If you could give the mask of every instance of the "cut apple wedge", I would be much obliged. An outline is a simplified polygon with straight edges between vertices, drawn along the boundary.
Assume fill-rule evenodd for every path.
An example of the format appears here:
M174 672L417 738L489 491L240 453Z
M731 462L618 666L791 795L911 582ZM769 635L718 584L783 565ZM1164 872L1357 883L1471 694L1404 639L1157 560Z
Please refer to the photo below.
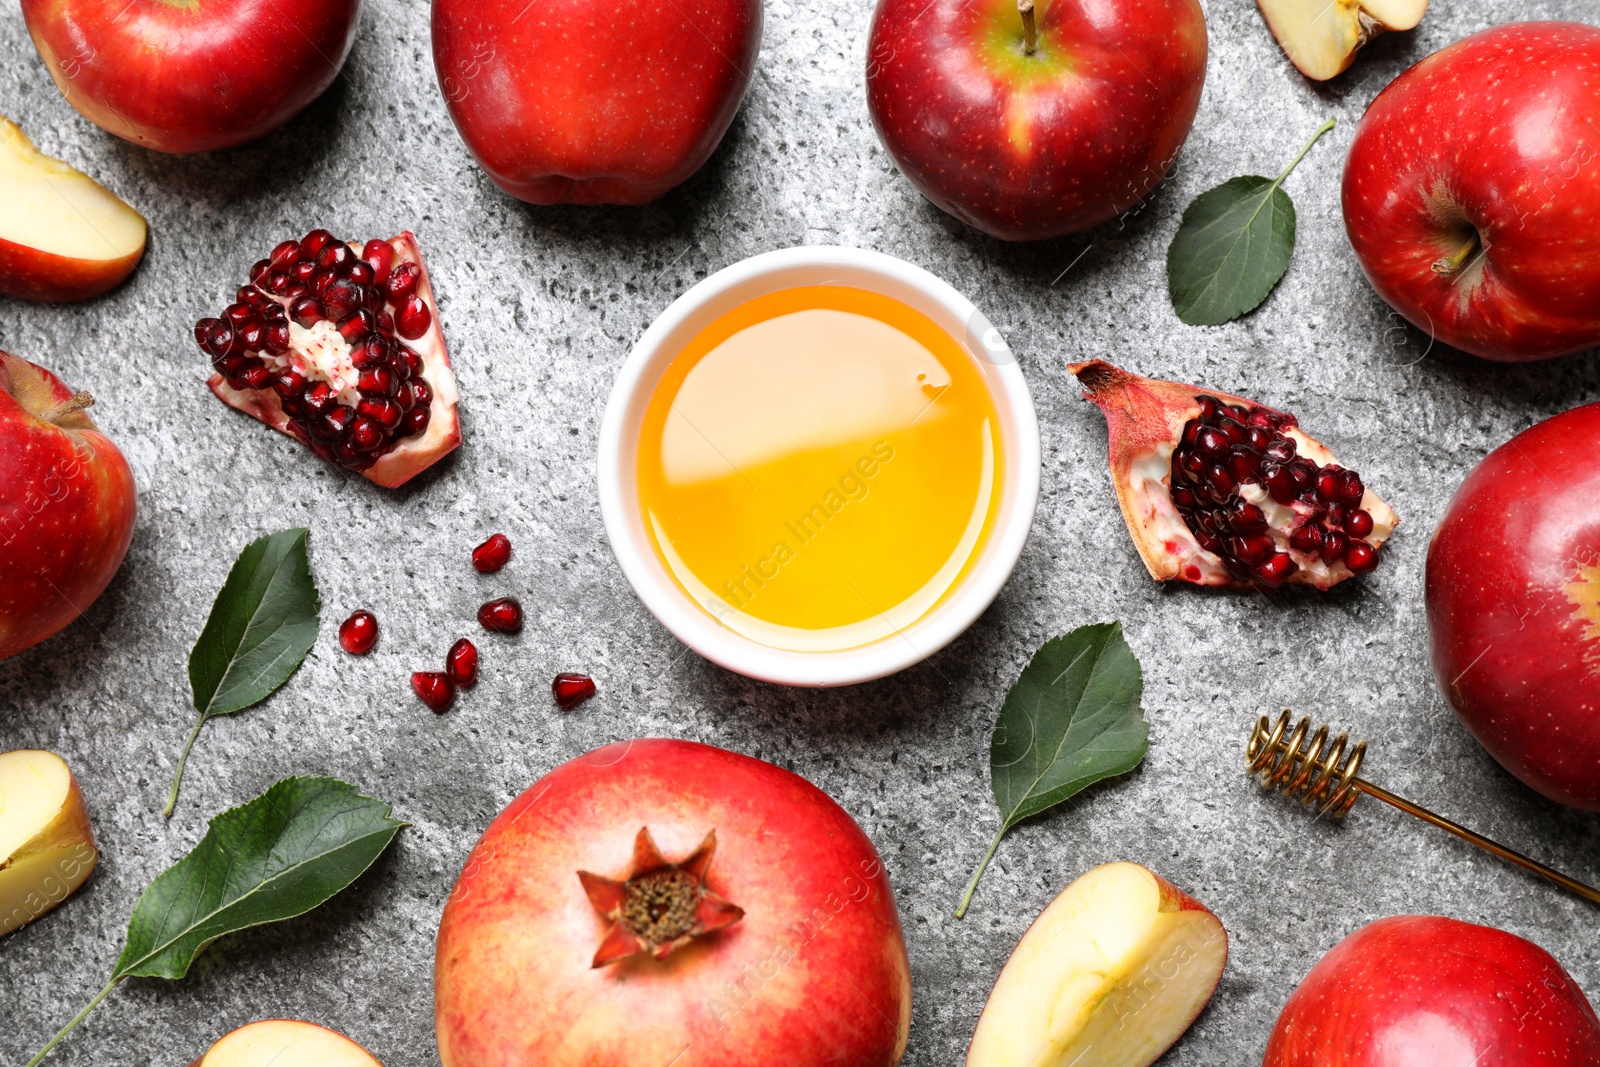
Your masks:
M1428 0L1257 0L1259 8L1285 54L1303 74L1314 80L1328 80L1347 69L1360 48L1382 32L1411 30L1419 24L1426 10Z
M0 294L29 300L59 302L78 301L100 296L125 280L140 262L146 247L147 228L145 219L102 185L63 162L41 154L17 125L0 116L0 254Z
M82 795L66 763L56 754L34 750L19 750L0 754L0 935L9 934L51 910L82 885L96 865L98 853Z
M967 1067L1145 1067L1163 1054L1189 1027L1209 1001L1221 977L1227 957L1227 935L1220 921L1200 903L1142 866L1122 861L1094 868L1073 882L1046 907L1020 940L998 978L977 1025L967 1056Z
M378 1061L361 1046L343 1035L313 1023L299 1020L272 1019L252 1023L236 1029L219 1039L192 1067L381 1067Z

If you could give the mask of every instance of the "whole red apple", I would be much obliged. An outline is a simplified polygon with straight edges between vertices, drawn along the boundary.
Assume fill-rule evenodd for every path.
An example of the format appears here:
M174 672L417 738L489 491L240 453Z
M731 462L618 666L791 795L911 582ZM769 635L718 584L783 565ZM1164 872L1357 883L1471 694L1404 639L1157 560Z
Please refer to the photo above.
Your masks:
M360 0L190 0L184 3L129 3L124 0L22 0L21 8L34 43L62 94L80 113L103 128L130 141L166 153L192 153L227 148L251 141L281 127L321 94L335 80L354 41Z
M1024 0L1020 13L1018 0L880 0L871 27L867 57L867 101L878 136L903 174L934 204L980 230L1007 240L1037 240L1085 230L1128 210L1156 188L1171 167L1191 128L1203 90L1208 36L1198 0L1037 0Z
M685 741L650 739L616 743L571 760L535 783L493 821L471 854L444 911L437 944L435 990L437 1038L443 1067L532 1064L548 1067L675 1063L727 1067L780 1062L789 1067L893 1067L905 1049L911 1009L909 966L889 881L874 847L847 813L805 779L757 759Z
M762 0L692 0L619 6L603 0L433 0L432 38L435 69L451 116L468 148L497 185L514 197L536 204L643 204L656 199L694 174L714 152L735 116L752 76L762 33Z
M1434 668L1441 688L1465 725L1506 769L1551 799L1583 809L1600 811L1600 463L1600 404L1590 404L1540 422L1488 455L1469 475L1453 497L1429 548L1426 572L1426 602Z
M1411 323L1437 340L1490 360L1527 361L1564 355L1600 345L1600 241L1600 114L1600 29L1575 23L1533 22L1495 27L1456 42L1412 66L1377 96L1358 126L1346 164L1342 192L1344 223L1361 266L1376 291Z
M1507 932L1441 917L1401 916L1378 920L1349 935L1316 964L1288 999L1269 1039L1262 1067L1594 1067L1600 1060L1600 1023L1583 993L1555 959L1537 945Z
M132 472L122 453L94 424L83 409L93 400L66 387L54 374L18 357L0 351L0 659L7 658L52 636L77 618L105 590L121 564L131 541L136 511L136 492Z

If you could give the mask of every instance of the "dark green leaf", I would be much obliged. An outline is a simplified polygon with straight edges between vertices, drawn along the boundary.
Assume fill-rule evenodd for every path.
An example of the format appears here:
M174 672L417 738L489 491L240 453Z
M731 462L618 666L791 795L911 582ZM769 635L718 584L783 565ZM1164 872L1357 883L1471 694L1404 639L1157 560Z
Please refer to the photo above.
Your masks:
M1021 820L1052 807L1101 779L1130 771L1140 763L1148 748L1148 725L1141 712L1142 675L1140 665L1125 642L1118 622L1081 627L1042 646L1007 695L990 745L992 787L1002 815L1002 832Z
M1236 177L1200 195L1190 204L1168 252L1169 293L1179 319L1190 325L1215 325L1230 321L1257 307L1268 296L1287 269L1294 248L1296 227L1294 204L1275 180L1257 176Z
M155 879L136 904L129 926L127 945L115 967L113 982L129 976L183 978L198 952L218 936L307 913L348 886L378 858L404 823L391 818L389 805L360 794L353 786L332 778L297 777L281 780L260 797L211 819L209 831L190 854Z
M967 887L955 916L962 917L982 874L1004 834L1019 821L1060 803L1097 781L1133 770L1148 751L1148 725L1141 710L1142 668L1124 640L1119 622L1084 626L1042 645L1007 695L992 737L990 755L992 788L1001 812L1001 825Z
M316 640L319 624L320 599L311 572L307 549L308 530L301 528L276 533L253 541L235 562L190 657L189 670L195 707L202 717L233 713L256 704L280 687L298 668Z

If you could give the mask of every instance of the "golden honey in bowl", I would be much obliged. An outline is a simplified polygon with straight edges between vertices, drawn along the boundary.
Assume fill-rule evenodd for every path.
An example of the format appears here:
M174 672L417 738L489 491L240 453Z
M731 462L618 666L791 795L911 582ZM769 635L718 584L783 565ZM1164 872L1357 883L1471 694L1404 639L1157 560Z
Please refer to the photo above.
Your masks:
M966 347L922 313L894 298L859 288L823 285L783 289L754 299L712 321L677 354L650 398L640 433L636 470L641 511L658 557L688 595L729 629L770 647L803 652L840 651L888 638L914 623L956 588L980 556L1002 498L1004 463L999 417L982 370Z

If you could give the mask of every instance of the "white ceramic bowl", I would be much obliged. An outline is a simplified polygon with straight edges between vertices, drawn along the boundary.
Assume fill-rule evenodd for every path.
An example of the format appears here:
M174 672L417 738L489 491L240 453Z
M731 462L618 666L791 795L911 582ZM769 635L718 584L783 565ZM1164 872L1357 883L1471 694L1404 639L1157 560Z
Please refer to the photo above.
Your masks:
M882 253L846 247L815 246L768 252L727 267L694 286L663 311L634 346L614 385L601 428L598 464L600 503L610 544L630 584L653 615L690 648L723 667L754 678L786 685L821 687L860 683L897 672L928 657L965 631L998 595L1020 556L1035 515L1040 483L1041 447L1036 413L1027 384L1003 338L967 298L927 271ZM1004 462L1001 507L982 549L961 581L932 609L893 636L842 651L796 652L760 644L729 629L692 600L661 563L646 527L635 482L638 436L647 405L665 370L687 343L716 318L758 296L784 288L843 284L891 296L928 316L969 349L987 382L1000 417Z

